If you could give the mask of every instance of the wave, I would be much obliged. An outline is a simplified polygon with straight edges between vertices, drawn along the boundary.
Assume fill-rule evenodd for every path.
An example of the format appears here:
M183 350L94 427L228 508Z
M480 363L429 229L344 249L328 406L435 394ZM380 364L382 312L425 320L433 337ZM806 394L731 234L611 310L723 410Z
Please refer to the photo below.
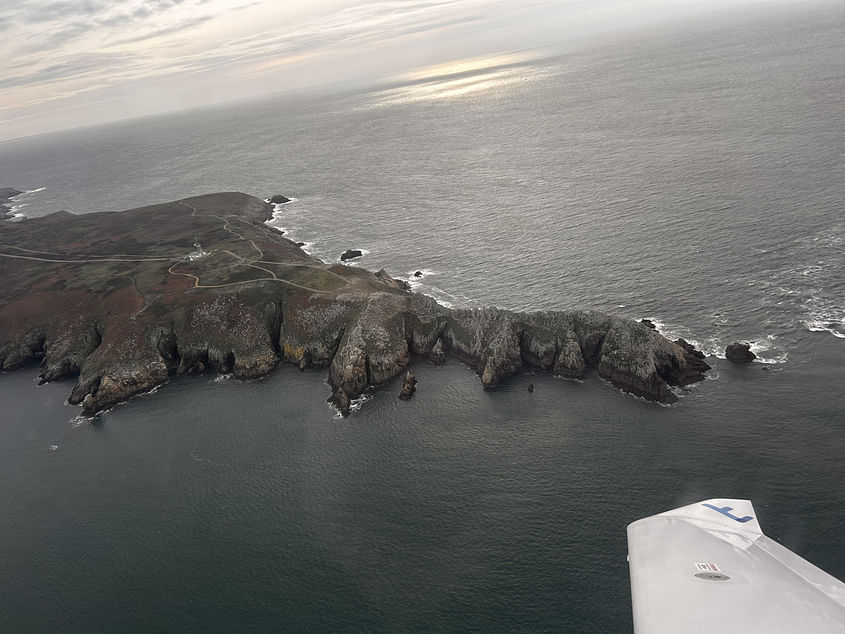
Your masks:
M265 224L278 231L285 233L287 230L280 225L281 217L281 211L280 207L283 205L274 205L271 218L265 221Z
M16 196L9 198L9 202L14 203L8 208L8 213L13 217L6 219L11 222L16 222L27 218L28 216L21 210L30 205L31 201L27 199L30 195L44 191L47 187L40 187L33 189L24 191Z
M420 283L415 286L412 283L412 290L422 293L432 298L440 305L446 308L451 309L458 307L465 307L473 304L473 300L465 296L458 296L448 292L439 287Z
M271 218L265 221L266 225L284 235L286 238L295 242L302 242L303 244L300 248L306 253L325 262L327 259L323 253L319 252L315 247L316 243L314 241L302 240L295 234L301 228L290 224L292 218L289 212L284 212L283 207L299 201L299 198L292 198L286 203L274 204L274 207Z
M845 339L845 320L840 320L838 323L824 319L808 319L803 322L809 332L827 332L831 334L835 337Z
M722 359L726 359L725 351L726 347L737 339L727 340L715 335L701 339L693 337L688 329L682 326L669 325L658 317L646 317L655 325L658 332L668 339L673 340L682 338L707 356ZM754 362L765 364L781 364L788 362L788 352L782 349L777 342L778 336L774 334L768 334L748 341L751 350L757 357ZM717 314L717 324L721 321L727 323L727 319L723 319Z
M694 337L689 329L683 326L670 325L658 317L644 317L654 324L658 333L673 341L682 338L698 350L704 353L705 355L724 359L724 349L717 337L709 337L703 340ZM644 318L637 317L635 321L639 321Z
M427 268L422 268L406 272L406 276L405 280L409 283L412 291L424 294L434 299L437 303L446 308L452 309L457 307L462 308L477 305L477 301L464 295L456 295L430 283L427 279L440 275L440 271ZM422 274L419 276L415 275L418 272Z
M78 427L86 423L92 422L93 418L94 417L90 417L81 415L74 416L69 422L72 427Z
M757 356L754 362L765 364L775 364L786 363L788 359L788 352L779 350L775 344L777 337L772 334L765 336L765 339L750 342L750 351Z
M437 298L435 293L426 293L433 299L441 306L445 308L450 309L454 308L454 304L451 302L442 298Z
M845 308L843 304L842 263L845 256L845 223L839 222L821 229L814 234L797 240L803 251L802 261L792 263L782 271L775 273L771 283L759 282L762 288L769 291L769 301L778 307L788 306L798 313L798 325L812 332L826 332L837 338L845 338Z
M426 278L440 274L433 269L423 268L408 272L406 279L412 291L424 294L434 299L440 305L450 309L454 307L454 302L450 300L457 300L458 298L435 286L433 286L425 282Z
M271 218L265 221L265 224L271 228L281 233L288 239L294 242L303 243L300 248L307 254L320 260L325 263L333 261L335 258L321 249L317 248L317 242L313 240L304 239L297 233L303 228L296 224L293 224L297 216L303 215L308 216L308 210L303 208L297 208L294 216L290 210L285 210L282 208L301 200L297 198L292 198L286 203L274 204L274 207Z
M411 271L406 273L408 281L412 283L415 281L419 281L426 277L439 274L434 269L422 268ZM417 275L417 273L421 273L421 275Z
M418 269L406 273L406 277L405 279L409 284L412 290L418 291L422 288L424 279L438 274L435 270L425 268L427 269ZM416 274L420 272L420 276Z
M372 393L365 393L357 398L351 400L349 410L350 414L361 410L364 405L373 398ZM343 420L343 416L340 410L330 403L329 405L333 412L333 420L338 421Z
M845 338L845 307L836 304L828 298L814 294L809 297L801 306L806 312L806 316L801 323L811 332L827 332L838 338Z

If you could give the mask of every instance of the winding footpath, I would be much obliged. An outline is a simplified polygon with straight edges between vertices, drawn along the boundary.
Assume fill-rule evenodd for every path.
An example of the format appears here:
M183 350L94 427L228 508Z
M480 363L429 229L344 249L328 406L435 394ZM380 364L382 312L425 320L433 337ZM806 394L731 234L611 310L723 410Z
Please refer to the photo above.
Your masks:
M202 214L195 206L180 200L179 204L190 209L192 217L203 216L216 218L224 223L221 228L240 240L249 242L258 254L257 258L251 260L225 249L213 249L204 258L220 251L238 260L241 265L261 271L270 277L258 277L247 280L214 285L203 284L197 275L173 270L185 261L182 254L166 257L153 257L128 254L91 255L87 254L72 255L28 249L16 246L0 244L0 248L12 249L34 255L28 255L0 252L0 257L35 261L49 263L72 264L93 264L109 262L175 262L168 268L168 273L175 276L184 276L194 280L194 288L221 288L265 281L282 283L311 292L320 293L324 291L295 283L278 277L274 271L258 265L263 264L278 266L288 266L303 267L321 270L346 283L349 281L333 272L319 266L307 264L295 264L284 262L264 261L264 251L251 239L247 239L231 228L229 217L212 214ZM78 259L58 259L74 257Z

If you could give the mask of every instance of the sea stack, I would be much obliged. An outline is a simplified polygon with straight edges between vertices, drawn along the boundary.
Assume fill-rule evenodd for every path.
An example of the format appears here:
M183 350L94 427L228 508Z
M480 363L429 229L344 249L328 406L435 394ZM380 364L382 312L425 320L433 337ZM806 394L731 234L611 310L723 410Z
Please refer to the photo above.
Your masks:
M404 400L410 400L416 390L417 379L407 370L406 373L401 391L400 390L399 399Z
M727 359L732 362L738 364L747 364L752 362L757 357L750 349L750 344L747 343L735 342L726 347L725 354Z

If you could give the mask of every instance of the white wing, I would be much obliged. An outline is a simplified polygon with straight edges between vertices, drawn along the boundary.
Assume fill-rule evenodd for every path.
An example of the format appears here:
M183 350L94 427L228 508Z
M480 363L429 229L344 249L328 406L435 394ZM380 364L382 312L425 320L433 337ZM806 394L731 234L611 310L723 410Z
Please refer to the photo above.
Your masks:
M719 632L845 633L845 585L763 534L749 500L710 499L633 522L627 529L634 624L636 634Z

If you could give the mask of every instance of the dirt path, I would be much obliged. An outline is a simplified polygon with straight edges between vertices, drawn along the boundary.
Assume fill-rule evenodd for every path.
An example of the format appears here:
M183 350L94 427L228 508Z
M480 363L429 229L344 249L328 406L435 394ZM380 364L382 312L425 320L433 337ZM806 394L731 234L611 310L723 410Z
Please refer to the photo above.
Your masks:
M166 261L172 261L173 257L148 258L107 257L87 256L94 259L76 260L64 260L52 258L45 258L4 253L0 253L0 257L30 260L45 262L58 263L91 264L105 262L143 262ZM117 257L121 254L115 254Z
M225 249L219 250L241 261L242 265L262 271L270 275L270 277L263 277L217 285L202 285L198 276L188 273L184 273L172 270L180 263L173 264L168 270L170 274L188 277L194 279L194 288L221 288L246 284L261 281L273 281L316 293L323 293L327 291L312 288L279 278L275 272L257 265L262 264L293 266L302 266L321 270L331 274L346 283L349 281L340 276L319 266L313 265L282 262L263 261L264 254L261 248L251 239L247 239L241 234L231 228L229 218L215 214L201 213L195 206L180 200L179 204L191 209L191 217L203 216L216 218L224 222L222 228L240 240L249 242L258 254L258 258L251 260Z
M173 269L182 263L183 254L167 257L149 257L126 254L96 255L87 255L71 256L45 251L39 251L8 245L0 245L0 248L8 248L29 253L56 256L51 258L32 255L13 254L0 252L0 257L29 260L50 263L77 264L93 264L107 262L171 262L175 259L181 260L172 264L168 269L168 274L188 277L194 280L194 288L221 288L246 284L262 281L278 282L315 293L322 293L326 292L279 278L272 270L259 266L259 264L304 267L318 269L341 280L346 284L348 280L325 268L317 265L264 261L264 252L252 239L248 239L231 228L229 218L213 214L200 213L196 207L181 200L179 204L190 209L192 217L203 216L216 218L223 222L222 229L241 240L250 243L255 250L258 257L254 259L248 259L225 249L219 250L240 261L243 266L253 268L269 275L269 277L258 277L248 280L215 285L204 285L198 276L190 273L178 272ZM85 259L56 259L61 257L77 257ZM209 254L217 253L213 249Z

